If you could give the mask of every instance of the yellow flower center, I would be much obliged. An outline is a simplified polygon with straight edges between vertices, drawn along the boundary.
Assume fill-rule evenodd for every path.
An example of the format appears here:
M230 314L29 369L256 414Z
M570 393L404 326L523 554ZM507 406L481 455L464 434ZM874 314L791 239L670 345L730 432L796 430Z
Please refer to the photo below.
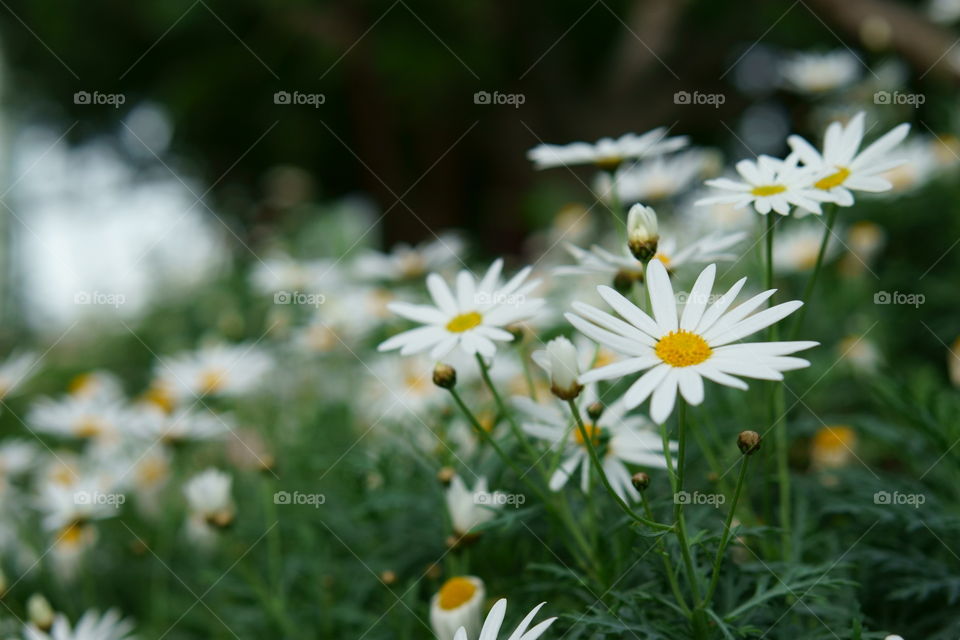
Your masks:
M199 378L199 387L202 394L212 394L222 389L226 381L226 376L224 371L217 369L211 369L202 373Z
M92 373L88 372L74 376L68 383L68 392L72 395L82 395L92 390L96 382L96 376Z
M842 185L851 174L851 171L845 167L837 167L837 171L821 179L814 183L814 187L821 190L828 190L838 186Z
M601 443L602 428L593 424L584 424L585 430L592 443L595 448L599 447ZM574 438L576 443L580 446L586 448L586 443L581 431L578 427L574 429Z
M773 185L763 185L754 187L751 192L754 196L762 197L775 195L786 191L786 186L777 184Z
M159 384L153 384L143 394L142 399L146 402L160 409L165 413L172 413L175 407L176 402L170 389Z
M103 430L103 426L102 421L95 417L88 416L82 418L76 423L74 431L74 436L81 438L92 438L101 434Z
M660 261L665 267L669 268L671 263L670 257L662 253L655 253L654 258Z
M87 530L86 526L81 522L72 522L64 527L61 531L56 543L72 548L79 546L86 538Z
M673 331L662 337L656 344L655 353L662 361L674 367L684 367L698 364L708 359L711 355L712 351L707 342L700 336L695 333L682 329L677 331Z
M463 313L456 316L447 323L446 328L449 332L457 333L461 333L471 329L481 324L482 320L482 315L474 310L470 312Z
M822 452L831 452L844 451L852 448L856 440L856 434L852 428L845 426L830 426L819 429L814 436L813 443L814 448Z
M623 161L623 158L619 156L609 156L596 159L594 164L601 170L612 171L618 168Z
M453 577L445 582L442 586L439 593L439 605L441 609L448 610L452 610L458 608L472 599L477 589L476 585L468 579L463 577Z

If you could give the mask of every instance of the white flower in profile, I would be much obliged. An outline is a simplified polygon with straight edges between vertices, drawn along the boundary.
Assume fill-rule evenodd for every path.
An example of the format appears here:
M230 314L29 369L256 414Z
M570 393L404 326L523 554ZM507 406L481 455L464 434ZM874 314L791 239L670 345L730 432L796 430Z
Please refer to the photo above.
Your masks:
M652 260L647 271L647 289L653 314L652 318L610 287L600 286L597 291L621 318L582 303L573 303L575 314L566 314L567 319L585 335L629 357L617 363L589 371L580 377L581 383L620 378L641 371L646 371L627 391L623 398L626 408L636 407L652 396L650 415L658 423L664 423L675 405L677 390L690 405L700 405L704 398L704 378L733 388L746 389L747 385L736 376L768 380L783 380L783 372L808 366L810 362L789 355L819 344L809 341L762 342L742 343L735 342L781 320L803 304L799 301L785 302L754 313L776 290L765 291L731 309L731 305L746 282L744 277L711 304L716 267L710 264L695 281L681 315L665 266Z
M252 287L258 292L273 295L280 293L288 293L297 292L310 294L319 293L327 293L342 286L343 274L333 260L299 260L284 254L277 254L260 260L254 265L250 278Z
M208 410L193 410L189 408L178 409L169 414L152 405L145 405L138 410L131 413L128 425L130 434L151 441L159 441L169 444L213 439L223 436L231 430L230 417L216 414Z
M752 205L758 213L765 215L772 211L785 216L790 214L792 207L796 206L810 213L821 214L821 203L834 199L826 192L813 186L819 168L800 167L795 156L782 160L761 154L756 160L742 160L736 164L736 169L743 181L738 181L727 178L718 178L705 181L707 185L727 192L723 195L711 196L697 201L695 205L729 204L742 208Z
M38 447L32 442L21 440L6 440L0 446L0 486L5 484L5 480L11 477L20 475L32 469L33 465L40 457Z
M679 240L676 235L670 234L661 235L653 258L664 264L671 272L688 265L735 260L738 256L728 250L748 237L746 232L715 232L701 236L689 242ZM579 264L556 267L554 272L558 275L601 275L611 280L621 277L630 282L643 280L644 263L636 259L625 246L622 256L615 254L597 245L593 246L588 250L568 244L567 249Z
M804 219L796 223L785 227L782 232L778 232L773 255L774 268L778 274L797 273L807 272L813 269L816 263L826 226L820 221L809 223ZM840 250L840 243L837 238L842 237L843 230L835 229L828 240L824 260L829 261L837 257Z
M489 492L487 478L482 476L478 478L472 490L468 488L462 478L458 475L454 475L446 491L445 498L452 525L456 536L461 537L471 535L475 528L493 519L496 515L496 510L502 506L502 502L496 499L494 493Z
M694 149L667 156L660 156L632 165L623 165L613 176L605 172L597 174L594 190L607 200L615 188L620 203L657 202L681 194L698 180L716 174L714 167L719 164L718 154L713 151Z
M536 640L543 635L556 619L555 617L546 619L530 629L530 625L540 610L546 603L540 603L527 615L506 640ZM498 640L505 615L507 604L507 599L499 599L488 614L483 627L477 640ZM460 628L452 640L472 640L474 636L468 633L466 628Z
M177 401L193 400L206 396L216 396L233 397L243 395L256 389L274 366L273 359L263 350L252 344L210 344L192 352L184 353L161 359L155 367L155 382L160 388L167 389Z
M795 155L805 166L818 172L819 177L813 184L814 188L828 194L841 206L851 206L854 202L852 191L881 192L892 189L892 183L881 175L900 164L904 161L890 156L890 152L907 137L910 127L909 123L902 123L889 131L864 149L860 150L864 134L865 112L858 112L845 126L839 122L833 122L827 127L821 153L801 136L791 135L787 141Z
M580 356L576 348L570 340L563 336L552 339L548 342L545 349L534 352L531 357L549 376L551 385L551 391L558 397L565 400L571 399L577 396L582 388L578 381L578 377L580 373Z
M111 372L103 370L95 370L82 373L71 379L68 385L69 395L91 400L116 401L122 400L124 396L123 387L121 381L117 375Z
M627 133L616 139L603 138L594 143L578 142L565 145L542 144L530 150L527 155L537 169L577 165L592 164L604 170L614 170L625 161L638 159L675 151L687 145L689 139L684 136L667 138L667 127L659 127L643 134Z
M67 395L58 399L42 398L33 403L27 416L27 421L36 431L57 436L99 441L105 443L114 442L119 438L131 415L129 408L121 402L99 396L83 396Z
M34 373L39 360L36 354L31 352L10 355L0 366L0 402L16 392L29 377Z
M825 53L794 53L781 61L778 69L786 87L801 93L818 94L845 87L855 82L860 75L863 64L851 51L841 49Z
M531 318L543 306L544 300L528 298L529 294L539 285L539 280L524 283L531 272L531 267L524 268L505 284L501 284L502 259L497 259L479 282L466 270L460 271L457 277L455 295L441 276L432 272L427 279L427 286L434 305L421 305L402 302L391 302L387 307L398 315L425 325L393 336L379 345L378 350L385 351L400 349L402 356L429 350L431 359L440 359L458 346L467 355L479 354L490 359L496 354L496 342L510 342L514 336L503 327Z
M431 599L430 608L430 623L437 640L452 640L464 631L474 636L479 632L482 620L482 609L485 598L485 589L483 581L476 577L467 575L452 577L446 581Z
M214 468L209 468L193 476L184 487L184 493L192 516L210 525L222 527L231 523L234 516L234 505L231 495L232 479L229 474Z
M431 272L440 271L458 262L460 253L464 250L464 242L458 235L446 233L432 240L414 246L404 243L397 244L388 252L381 252L373 250L366 250L359 253L352 266L355 277L367 280L395 282L420 278Z
M134 625L130 620L124 619L118 611L111 609L102 614L95 610L87 610L77 622L75 626L71 626L69 620L62 614L58 614L54 617L52 626L46 631L40 629L31 623L24 627L25 640L133 640L133 633Z
M631 474L626 465L632 464L650 468L666 468L661 437L652 431L652 423L644 416L637 414L628 415L628 408L621 398L605 408L598 418L585 424L586 430L601 459L604 472L618 495L623 499L639 500L640 496L631 481ZM588 492L591 478L590 468L592 463L586 443L578 427L572 426L569 414L554 403L543 405L524 397L513 397L513 403L524 415L521 421L523 430L531 436L547 441L553 448L562 450L564 457L549 481L549 489L559 492L580 469L580 486L582 491ZM599 400L597 384L585 386L580 404L586 408Z

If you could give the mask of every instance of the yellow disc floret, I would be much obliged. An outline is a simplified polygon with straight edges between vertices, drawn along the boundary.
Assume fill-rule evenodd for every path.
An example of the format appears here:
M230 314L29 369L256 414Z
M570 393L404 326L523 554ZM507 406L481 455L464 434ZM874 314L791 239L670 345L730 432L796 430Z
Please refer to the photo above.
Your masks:
M786 186L777 184L773 185L763 185L754 187L751 192L754 196L762 197L775 195L786 191Z
M584 427L594 447L599 447L601 443L602 428L592 424L585 424ZM585 448L585 441L582 433L579 428L575 428L573 432L575 441L579 445Z
M837 167L837 171L821 179L814 183L814 187L821 190L828 190L843 184L851 174L851 171L845 167Z
M712 353L710 346L700 335L682 329L677 331L673 331L662 337L655 346L655 353L662 361L674 367L684 367L698 364L708 359Z
M475 311L462 313L454 317L447 323L446 328L449 332L457 333L461 333L471 329L481 324L482 320L482 315Z
M458 608L472 599L477 589L476 585L470 579L463 577L453 577L446 581L442 586L439 592L439 605L441 609L448 610L452 610Z

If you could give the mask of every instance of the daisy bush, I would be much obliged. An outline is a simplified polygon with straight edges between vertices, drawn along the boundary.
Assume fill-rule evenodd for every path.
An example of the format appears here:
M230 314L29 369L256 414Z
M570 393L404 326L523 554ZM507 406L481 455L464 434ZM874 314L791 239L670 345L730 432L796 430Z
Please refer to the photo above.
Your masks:
M243 247L206 281L162 295L135 319L83 318L60 334L34 328L4 333L0 389L0 637L30 640L104 640L216 638L508 640L633 638L646 640L955 638L960 636L960 513L957 508L960 363L954 278L933 273L957 242L911 231L913 217L956 232L954 196L960 146L902 110L882 109L867 99L877 86L856 55L846 50L785 53L762 61L775 76L769 89L796 105L758 154L748 147L771 130L747 117L730 139L706 136L674 118L588 141L532 140L505 165L577 202L558 208L532 197L540 223L523 243L424 224L419 242L389 244L383 213L363 199L304 196L297 204L269 203L293 222L265 242ZM607 122L579 122L577 137L589 138Z

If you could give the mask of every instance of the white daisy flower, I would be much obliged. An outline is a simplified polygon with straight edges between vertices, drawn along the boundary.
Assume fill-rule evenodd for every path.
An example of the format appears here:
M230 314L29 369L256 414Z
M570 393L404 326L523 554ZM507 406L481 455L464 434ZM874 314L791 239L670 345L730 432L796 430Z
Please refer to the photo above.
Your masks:
M606 407L598 419L584 425L603 463L603 470L617 494L623 499L639 500L640 496L632 484L626 463L654 468L666 468L661 437L651 430L652 423L640 414L627 415L629 409L621 398ZM549 486L554 492L562 489L579 468L581 491L589 492L591 460L587 446L578 427L572 424L569 413L561 410L561 406L554 403L543 405L524 397L514 397L513 403L526 417L521 422L523 430L530 435L548 441L552 448L563 448L564 458L550 479ZM585 386L582 396L581 406L588 406L600 400L596 384Z
M565 400L574 398L579 394L582 388L578 381L578 377L580 373L580 356L577 349L571 341L565 337L558 337L547 342L546 349L534 352L531 357L549 376L551 384L551 391L558 397Z
M231 496L232 478L228 473L213 468L209 468L204 471L193 476L185 485L184 492L192 516L208 524L222 527L231 523L234 516L234 504Z
M361 251L352 265L356 276L365 280L380 281L400 281L420 278L431 272L438 272L458 262L460 253L464 250L464 241L456 235L447 233L433 240L414 246L403 243L396 244L389 252L383 253L373 250Z
M474 576L457 576L448 579L431 599L430 608L430 623L437 640L452 640L462 632L468 633L473 636L480 632L483 605L485 598L485 587L483 581Z
M733 233L716 232L701 237L689 243L680 242L675 235L668 234L660 236L653 259L662 263L672 272L684 266L692 264L706 264L714 262L735 260L738 255L727 251L747 237L747 233L738 231ZM568 244L567 249L579 264L556 267L554 272L558 275L602 275L609 279L624 278L628 281L643 281L644 263L636 259L629 250L625 248L622 255L617 255L597 245L593 246L588 250Z
M889 154L908 134L910 127L909 123L902 123L885 134L861 151L860 147L864 136L864 112L859 112L845 126L839 122L833 122L827 128L824 138L823 151L818 151L802 137L792 134L787 141L796 157L808 168L814 169L820 176L811 186L828 194L841 206L850 206L855 202L851 191L882 192L892 189L892 184L881 174L903 163L901 159L890 159Z
M624 161L643 158L671 152L687 146L688 138L684 136L667 138L667 127L660 127L640 135L629 133L616 139L603 138L594 143L578 142L565 145L542 144L530 150L527 155L537 169L586 164L592 164L602 169L613 170L620 166Z
M22 384L33 374L38 361L36 354L28 352L9 356L0 366L0 402L17 391Z
M4 479L20 475L30 470L39 457L39 451L34 443L22 440L8 440L0 444L0 487L4 484Z
M527 615L510 635L507 640L536 640L543 635L556 619L555 617L547 619L529 629L530 625L540 610L546 603L542 603L537 606ZM500 599L494 605L485 620L483 628L477 640L498 640L507 605L507 599ZM459 628L453 640L470 640L474 636L467 633L467 628Z
M747 385L735 376L782 381L782 372L808 366L809 362L789 355L819 344L811 341L732 343L780 321L803 304L799 301L789 301L753 314L776 290L765 291L730 310L730 306L746 281L744 277L708 307L716 271L716 265L709 265L698 277L687 299L682 314L678 314L676 300L666 267L654 260L647 270L647 284L653 319L610 287L598 286L599 295L624 319L618 318L589 305L574 302L576 314L566 313L567 319L586 336L630 357L614 364L587 372L580 377L581 383L612 379L647 370L628 390L623 398L626 408L636 407L652 395L650 415L658 423L663 423L673 410L678 390L691 405L700 405L704 398L703 378L736 388L746 389Z
M106 443L117 441L128 424L131 414L127 406L115 400L102 398L98 396L81 396L67 395L57 400L43 398L34 403L27 416L27 422L37 431L58 436L94 440Z
M24 632L26 640L132 640L133 625L131 621L122 618L121 614L115 610L110 610L101 615L96 610L88 610L81 617L73 628L64 614L57 614L50 629L46 631L40 629L32 624L26 625Z
M491 520L496 516L496 510L501 507L503 503L495 498L495 494L489 491L486 477L478 477L473 489L469 489L459 475L454 475L446 491L445 498L455 535L459 537L469 536L474 528Z
M837 50L826 53L795 53L781 62L778 69L786 87L801 93L816 94L823 93L848 86L858 79L863 65L853 54L846 50Z
M69 382L68 391L72 396L111 401L116 401L123 398L123 388L119 377L112 372L101 370L94 370L77 375Z
M233 397L243 395L256 389L274 365L272 358L262 350L250 344L212 344L195 351L164 358L156 365L155 380L160 387L168 390L177 401L194 400L208 395Z
M441 276L431 272L426 281L434 305L419 305L402 302L392 302L387 307L398 315L427 325L395 335L379 345L378 351L400 349L403 356L430 349L430 358L439 359L458 346L467 355L479 354L491 359L496 352L496 341L510 342L514 336L502 327L531 318L543 304L543 299L531 299L527 296L538 286L539 280L524 283L531 271L531 267L524 268L505 284L501 284L502 259L497 259L479 282L465 269L457 275L456 297Z
M825 225L815 222L800 221L796 223L785 227L782 232L778 232L774 249L773 261L775 269L778 274L807 272L813 269L816 263L825 230ZM829 261L836 257L840 250L840 245L831 234L828 240L824 261ZM835 229L834 231L838 236L843 232Z
M746 159L736 163L736 170L744 181L738 181L727 178L719 178L706 181L706 185L729 192L723 195L708 197L697 201L694 205L729 204L742 208L751 205L759 213L765 215L772 210L781 215L788 215L793 205L812 213L821 214L821 202L832 201L831 195L813 186L819 168L799 167L793 155L785 161L761 154L756 161Z
M152 406L146 406L131 415L129 426L131 434L150 441L160 441L170 444L192 441L207 440L223 436L232 429L228 417L218 415L206 410L196 411L185 408L168 413Z
M648 161L622 167L611 177L609 173L601 172L596 176L595 191L607 198L615 187L619 202L624 204L664 200L680 194L700 179L716 174L714 167L719 164L719 154L712 151L695 149L668 156L659 156Z
M278 293L326 293L341 286L343 276L335 262L328 260L298 260L282 253L259 261L254 267L250 280L254 290L264 294L274 295ZM286 304L290 303L281 297L276 302Z

